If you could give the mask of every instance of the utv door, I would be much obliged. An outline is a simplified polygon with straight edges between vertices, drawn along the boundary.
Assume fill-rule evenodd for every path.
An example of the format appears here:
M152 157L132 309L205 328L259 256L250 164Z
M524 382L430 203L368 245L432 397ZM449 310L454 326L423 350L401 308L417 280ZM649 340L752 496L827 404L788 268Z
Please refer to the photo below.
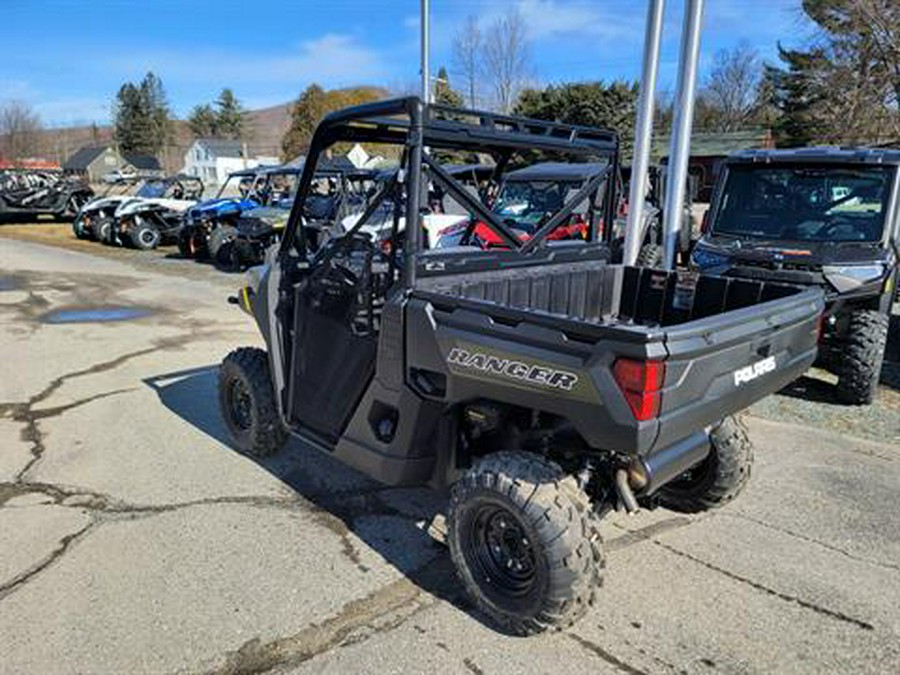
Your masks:
M334 441L339 437L372 378L375 369L377 337L366 315L371 316L369 278L371 254L350 252L345 255L333 258L312 273L296 291L294 309L292 354L290 370L288 411L291 423L314 431Z

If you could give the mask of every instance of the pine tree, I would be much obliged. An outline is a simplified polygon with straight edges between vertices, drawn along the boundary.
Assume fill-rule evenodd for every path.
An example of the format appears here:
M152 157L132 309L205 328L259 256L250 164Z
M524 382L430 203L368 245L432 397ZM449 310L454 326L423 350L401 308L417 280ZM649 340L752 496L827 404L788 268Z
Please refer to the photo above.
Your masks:
M209 104L196 105L192 110L187 121L192 134L197 138L202 138L217 137L218 133L218 117L215 112Z
M216 123L215 127L216 135L220 137L239 140L245 136L245 120L243 107L230 88L224 88L215 103L216 109Z
M451 87L447 71L445 67L441 66L438 72L434 90L434 99L436 103L453 107L463 107L463 99L462 95Z
M170 137L169 109L161 81L152 73L148 73L139 86L129 82L122 85L119 90L114 107L114 116L115 138L122 153L150 154L156 155L164 148Z

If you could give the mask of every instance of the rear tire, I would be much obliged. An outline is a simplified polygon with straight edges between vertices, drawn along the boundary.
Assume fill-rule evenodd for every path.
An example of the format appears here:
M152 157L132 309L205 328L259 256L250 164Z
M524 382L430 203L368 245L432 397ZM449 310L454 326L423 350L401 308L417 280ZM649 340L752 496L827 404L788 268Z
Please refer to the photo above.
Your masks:
M540 456L520 451L494 453L478 461L452 489L447 521L449 549L458 573L469 595L481 611L508 633L526 635L570 626L586 612L602 582L603 559L600 536L590 502L573 477L566 475L558 465Z
M841 401L854 405L868 405L875 399L887 341L889 319L886 314L873 310L857 310L851 314L847 331L846 344L838 368L837 396Z
M744 489L750 478L753 461L753 447L743 422L737 418L729 416L710 432L710 454L701 463L670 483L662 487L659 492L660 502L670 509L683 512L694 513L721 507L733 500Z
M649 243L642 246L636 260L636 266L656 268L661 268L663 265L663 252L662 247L657 244Z
M281 449L286 441L287 435L278 413L271 379L266 351L254 348L240 348L231 352L224 360L220 368L218 384L220 408L227 427L238 449L247 454L262 457L273 455Z
M102 221L96 228L94 238L101 243L109 245L110 243L110 237L112 226L112 222L108 219Z

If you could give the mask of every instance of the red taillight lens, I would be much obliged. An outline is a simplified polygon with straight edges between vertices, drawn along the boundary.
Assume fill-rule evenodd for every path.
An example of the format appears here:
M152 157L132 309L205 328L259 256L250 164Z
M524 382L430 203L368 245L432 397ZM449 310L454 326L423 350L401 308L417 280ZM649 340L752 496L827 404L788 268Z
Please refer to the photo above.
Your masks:
M613 366L613 376L624 395L637 421L646 421L659 415L661 402L661 390L665 374L665 364L660 361L641 361L629 359L618 359Z

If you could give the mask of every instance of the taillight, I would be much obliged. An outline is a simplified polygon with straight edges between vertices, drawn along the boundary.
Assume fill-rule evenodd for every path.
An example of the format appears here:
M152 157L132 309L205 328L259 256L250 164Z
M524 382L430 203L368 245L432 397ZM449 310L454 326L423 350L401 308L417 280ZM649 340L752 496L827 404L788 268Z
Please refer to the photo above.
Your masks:
M613 367L613 376L626 399L637 421L644 421L657 417L660 411L661 399L661 390L665 374L665 364L660 361L641 361L623 358L617 360Z

